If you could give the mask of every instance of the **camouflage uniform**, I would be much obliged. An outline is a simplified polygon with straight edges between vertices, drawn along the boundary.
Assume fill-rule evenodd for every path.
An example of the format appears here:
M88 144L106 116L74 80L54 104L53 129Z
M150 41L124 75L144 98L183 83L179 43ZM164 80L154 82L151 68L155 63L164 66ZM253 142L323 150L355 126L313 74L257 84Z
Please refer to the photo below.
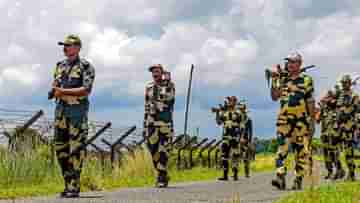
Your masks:
M240 107L240 111L239 111L242 116L241 122L240 125L241 132L240 145L240 152L243 163L244 161L244 166L245 176L248 177L250 176L250 149L249 143L250 145L252 138L252 121L248 114L246 110L246 106L247 105L243 104Z
M354 160L354 148L355 146L354 133L356 130L357 124L356 118L359 106L359 96L351 90L347 91L341 90L338 96L337 101L337 114L338 112L337 119L338 129L340 136L344 143L345 157L347 166L349 171L348 176L348 180L355 180L355 170L356 166Z
M240 124L243 119L243 115L235 110L227 109L224 111L220 111L216 121L220 124L223 124L223 132L221 149L221 153L222 165L224 172L224 176L219 180L228 180L229 162L230 157L231 159L232 168L235 180L239 179L238 178L238 168L240 157L240 131L241 133Z
M325 165L328 171L328 175L325 177L326 179L330 178L333 171L334 165L336 169L335 179L342 177L344 172L341 165L340 156L340 149L342 141L337 130L336 121L336 102L329 101L325 104L321 106L320 114L321 128L321 140L323 144L323 151L324 155Z
M168 156L171 145L170 145L173 135L173 111L175 100L175 85L170 81L168 82L164 82L157 84L154 82L150 82L146 85L145 92L145 103L144 126L144 134L148 141L147 143L150 152L152 156L154 166L158 172L158 183L162 183L167 182L167 170Z
M305 174L305 170L307 165L307 157L310 155L309 142L312 131L311 130L311 119L307 105L307 100L312 99L314 91L312 77L302 73L299 77L293 80L289 77L284 80L281 87L281 95L280 99L281 107L277 120L277 133L278 137L277 139L279 146L276 158L276 171L277 175L282 181L284 185L279 188L285 187L285 176L287 172L285 164L289 149L290 144L295 153L295 172L296 178L294 184L294 190L297 186L295 185L301 186L302 180Z
M65 184L65 190L76 192L80 192L80 175L85 154L85 150L82 150L70 157L71 152L87 139L88 129L88 119L89 101L87 96L82 97L66 96L56 100L55 119L55 129L54 140L55 148L59 164L61 169ZM94 68L87 60L78 58L72 62L66 59L57 63L55 70L54 78L59 87L66 89L67 88L74 88L85 87L90 94L95 76L95 72Z

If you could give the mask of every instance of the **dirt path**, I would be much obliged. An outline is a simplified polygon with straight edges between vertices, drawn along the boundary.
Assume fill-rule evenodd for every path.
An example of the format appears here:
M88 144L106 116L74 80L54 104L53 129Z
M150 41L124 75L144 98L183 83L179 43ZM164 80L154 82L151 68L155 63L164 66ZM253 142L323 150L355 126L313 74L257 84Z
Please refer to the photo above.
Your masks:
M110 192L92 193L82 193L80 199L61 199L55 196L51 197L46 197L18 200L12 200L0 201L0 203L18 203L22 202L31 203L64 203L75 202L79 203L96 202L106 203L145 202L154 202L158 203L162 202L166 203L177 202L191 202L195 203L206 202L233 202L230 200L241 200L241 202L266 203L270 203L291 192L290 190L284 191L280 191L275 189L270 186L271 179L273 178L273 174L269 173L263 173L261 174L255 174L249 179L241 177L239 181L234 181L222 182L218 181L200 182L176 184L171 184L167 189L151 188L128 188ZM305 179L305 185L314 184L320 184L320 178ZM288 188L290 187L294 176L288 175ZM315 171L315 177L319 177L320 173L317 168Z

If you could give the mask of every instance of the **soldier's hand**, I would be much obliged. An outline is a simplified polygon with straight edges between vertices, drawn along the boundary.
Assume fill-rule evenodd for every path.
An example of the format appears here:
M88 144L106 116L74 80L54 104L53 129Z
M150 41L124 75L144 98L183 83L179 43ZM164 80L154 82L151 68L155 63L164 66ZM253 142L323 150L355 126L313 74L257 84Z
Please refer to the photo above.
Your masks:
M242 144L246 144L247 142L247 140L245 138L241 137L240 140L241 145Z
M61 92L61 88L56 87L52 87L54 88L54 97L59 98L63 97L64 95L62 91Z
M52 83L53 88L54 87L58 87L59 85L58 81L54 80Z
M278 65L274 65L272 68L272 72L271 70L272 74L273 79L274 78L276 78L280 77L280 74L281 68L279 64L276 64Z

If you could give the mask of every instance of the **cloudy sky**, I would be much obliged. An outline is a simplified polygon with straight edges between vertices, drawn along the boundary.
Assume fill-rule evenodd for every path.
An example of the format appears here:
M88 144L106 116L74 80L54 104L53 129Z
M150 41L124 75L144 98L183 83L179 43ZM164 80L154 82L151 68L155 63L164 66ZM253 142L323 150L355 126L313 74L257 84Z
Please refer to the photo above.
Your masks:
M52 117L54 104L46 99L55 63L63 58L62 48L55 44L69 33L79 34L83 41L82 56L90 60L96 68L95 88L91 97L91 110L90 115L93 120L111 120L116 126L141 125L143 116L143 98L144 84L151 79L150 74L146 71L148 66L155 63L161 63L170 70L177 87L175 120L176 131L180 134L183 130L186 88L191 64L195 65L189 129L192 133L199 126L201 136L220 137L220 130L215 125L214 116L209 112L210 107L222 102L224 96L235 95L247 99L255 125L256 136L265 137L273 136L275 130L274 125L278 104L271 101L264 79L264 69L276 63L282 63L281 59L295 49L303 54L306 64L316 64L320 68L309 73L314 77L317 97L334 84L334 80L343 72L356 73L359 69L360 55L360 0L329 0L325 2L316 0L303 0L299 1L283 0L270 1L264 0L134 0L130 1L124 0L40 0L32 1L0 0L0 17L3 21L0 25L0 103L1 107L24 109L45 109L49 117Z

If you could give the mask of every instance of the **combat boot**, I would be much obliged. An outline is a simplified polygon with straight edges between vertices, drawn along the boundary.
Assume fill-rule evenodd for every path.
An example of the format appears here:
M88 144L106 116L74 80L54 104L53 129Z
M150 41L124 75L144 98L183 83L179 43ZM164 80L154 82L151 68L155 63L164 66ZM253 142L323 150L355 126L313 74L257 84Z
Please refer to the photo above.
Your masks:
M332 172L330 171L328 171L327 175L323 178L326 179L326 180L331 178L332 176Z
M286 188L286 183L285 174L277 174L276 178L272 180L272 183L271 181L272 186L273 186L280 190L285 190Z
M237 168L233 168L233 180L236 181L238 180L238 169Z
M164 188L168 186L168 183L170 178L168 176L166 171L160 171L158 175L155 187Z
M61 192L59 196L61 197L59 198L66 198L66 197L68 193L69 192L67 188L65 188L64 191Z
M69 182L70 182L69 178L64 178L65 185L64 189L59 195L60 198L66 198L68 193L70 192L69 187Z
M352 182L356 181L355 174L355 172L354 171L350 171L346 179L347 181L351 181Z
M293 184L292 189L293 190L301 190L302 188L302 177L296 177Z
M224 170L223 173L223 177L219 178L218 179L218 180L223 181L228 181L228 170Z
M68 190L66 194L65 198L79 198L80 196L80 189L71 189L73 190Z
M245 177L248 178L250 177L249 173L250 174L249 166L245 166Z
M338 169L336 172L336 173L333 178L333 180L341 179L345 177L345 175L346 175L344 170L342 169Z

